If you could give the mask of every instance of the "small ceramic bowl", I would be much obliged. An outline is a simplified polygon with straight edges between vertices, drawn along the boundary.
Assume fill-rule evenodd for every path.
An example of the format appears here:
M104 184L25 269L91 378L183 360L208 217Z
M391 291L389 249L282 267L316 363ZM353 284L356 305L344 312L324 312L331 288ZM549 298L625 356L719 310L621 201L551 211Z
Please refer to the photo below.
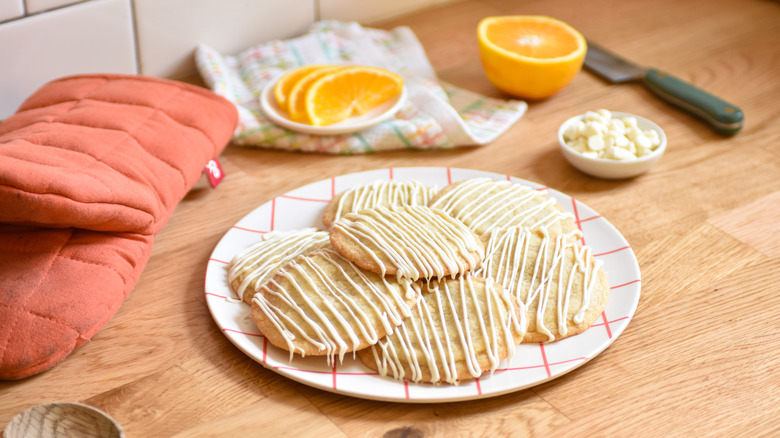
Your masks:
M614 118L634 117L637 121L637 125L642 131L651 129L656 131L660 140L660 145L650 154L632 160L618 160L588 157L576 151L567 145L564 139L564 134L570 125L575 123L584 118L584 114L573 117L562 124L558 132L558 140L561 152L571 165L583 172L603 179L620 179L633 177L645 172L658 162L666 149L667 139L663 130L656 124L647 119L633 114L620 112L610 112Z

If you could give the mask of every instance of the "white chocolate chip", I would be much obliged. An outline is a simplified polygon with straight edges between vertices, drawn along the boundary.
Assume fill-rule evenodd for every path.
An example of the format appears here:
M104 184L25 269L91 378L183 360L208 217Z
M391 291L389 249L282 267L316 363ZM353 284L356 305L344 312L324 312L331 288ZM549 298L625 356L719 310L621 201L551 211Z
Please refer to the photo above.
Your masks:
M660 145L660 138L656 130L647 130L643 132L650 140L653 146L656 146Z
M621 121L617 119L611 119L609 123L609 131L614 133L617 134L621 134L621 135L625 133L625 126L622 121Z
M581 152L586 152L588 151L587 142L585 137L578 137L574 143L573 142L573 147L576 151Z
M616 136L615 143L616 147L627 148L630 142L628 138L621 134L622 135Z
M650 149L652 147L652 143L650 139L643 134L639 134L634 140L634 143L638 146L646 149Z
M570 125L567 129L564 134L564 138L567 140L573 140L582 135L584 128L584 122L578 120L578 122Z
M626 134L626 135L630 140L635 141L638 136L643 135L641 131L641 130L634 126L629 128Z
M603 123L596 121L587 121L583 130L582 135L588 137L592 136L599 135L606 131L606 127Z
M584 120L587 121L596 122L603 123L601 124L605 123L610 119L607 117L605 117L601 114L597 112L589 111L585 113Z
M587 145L590 150L597 151L604 149L605 145L604 137L599 135L593 135L588 137L587 141Z
M630 160L638 158L632 153L628 150L621 148L612 148L611 154L614 159L621 160Z

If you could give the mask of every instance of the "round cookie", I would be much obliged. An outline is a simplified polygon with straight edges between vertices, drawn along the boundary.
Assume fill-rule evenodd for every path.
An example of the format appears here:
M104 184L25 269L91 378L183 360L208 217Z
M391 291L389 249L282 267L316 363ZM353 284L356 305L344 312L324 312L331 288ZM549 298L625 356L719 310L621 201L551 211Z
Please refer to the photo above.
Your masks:
M517 346L523 338L525 327L521 322L523 311L516 301L497 283L467 274L456 279L435 280L423 287L423 297L406 320L393 334L389 335L370 348L358 351L358 356L365 365L385 376L417 382L457 384L496 370L503 359L511 358Z
M572 215L564 211L556 201L543 193L527 186L513 183L509 181L498 181L485 178L475 178L451 184L439 191L429 203L430 207L443 210L464 223L478 235L482 236L494 229L517 225L523 225L530 228L546 227L551 233L566 233L577 229Z
M324 248L292 260L278 271L271 280L265 283L253 297L251 315L254 322L269 342L279 348L289 351L291 361L294 354L325 356L331 364L336 355L342 361L344 354L368 347L396 328L411 312L420 295L419 285L411 282L400 282L363 270L347 260L331 248Z
M580 333L588 329L601 314L606 305L610 291L607 275L601 267L602 263L593 257L590 249L575 242L581 235L579 231L566 234L553 235L545 229L533 230L518 226L491 231L487 239L485 259L482 266L475 274L490 278L503 286L525 306L529 326L523 342L550 342Z
M251 304L252 298L262 284L269 280L279 268L296 257L318 249L330 246L330 237L328 232L317 230L313 228L307 228L299 230L283 232L275 231L264 234L259 242L238 253L232 260L228 267L228 281L231 287L247 304Z
M331 242L334 248L345 257L364 269L383 275L394 275L412 280L438 278L465 273L478 267L484 255L484 247L480 239L462 223L442 211L423 206L401 206L397 207L380 207L347 214L335 222L331 230Z
M332 227L333 223L347 213L357 212L362 209L380 207L411 205L426 205L436 192L436 188L427 187L416 181L401 182L392 180L390 181L377 181L372 184L356 186L336 195L327 206L322 218L322 222L328 229Z

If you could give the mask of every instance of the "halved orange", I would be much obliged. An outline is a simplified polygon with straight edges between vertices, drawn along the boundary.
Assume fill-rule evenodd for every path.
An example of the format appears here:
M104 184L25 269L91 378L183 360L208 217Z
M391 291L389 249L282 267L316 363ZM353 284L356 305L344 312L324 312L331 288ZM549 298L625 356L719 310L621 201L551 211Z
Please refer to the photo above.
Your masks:
M301 123L309 123L309 118L306 112L306 93L314 82L321 77L325 75L341 68L341 67L329 65L330 66L321 66L306 73L294 84L287 98L287 112L292 120Z
M349 66L317 78L308 90L306 94L305 104L310 123L316 126L324 126L339 122L351 117L361 115L392 99L401 93L404 81L400 75L382 68L367 66Z
M324 65L312 64L310 65L304 65L290 70L278 79L274 86L274 94L278 107L283 111L288 112L288 97L294 86L300 79L310 72L326 66Z
M549 97L568 85L581 69L587 49L586 40L578 31L562 21L544 16L499 16L485 18L479 23L477 33L482 64L488 78L497 88L509 94L522 98L539 99Z

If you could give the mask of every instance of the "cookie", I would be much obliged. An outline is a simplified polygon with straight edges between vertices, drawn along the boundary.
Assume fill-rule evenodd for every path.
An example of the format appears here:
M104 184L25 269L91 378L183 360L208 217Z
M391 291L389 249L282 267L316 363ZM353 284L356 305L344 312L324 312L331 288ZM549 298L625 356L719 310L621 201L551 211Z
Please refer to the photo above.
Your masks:
M272 277L276 271L288 262L298 256L330 245L329 233L311 228L285 232L275 231L264 234L259 242L238 253L232 260L228 267L228 281L231 287L247 304L251 304L252 298L260 286Z
M483 265L475 274L490 278L499 283L526 307L528 328L523 342L550 342L583 332L601 315L609 296L610 289L607 276L602 267L602 262L594 259L591 249L576 242L581 235L579 231L566 234L553 235L545 229L533 230L523 227L511 227L492 231L488 237Z
M372 184L357 186L340 193L333 198L327 206L322 218L322 222L328 229L332 227L333 223L345 214L368 208L410 205L427 205L430 200L436 192L436 188L428 187L414 181L401 182L395 181L377 181Z
M540 191L508 181L498 181L485 178L475 178L451 184L439 191L429 203L430 207L443 210L464 223L478 235L482 236L494 229L518 225L534 228L545 227L552 233L566 233L577 229L572 215L564 211L556 201Z
M280 269L273 277L262 286L252 300L251 316L256 325L271 344L279 348L289 351L291 361L294 354L320 356L326 356L331 365L336 355L341 362L345 354L373 345L381 338L390 333L409 315L420 294L419 285L412 282L399 282L362 269L347 260L331 248L324 248L296 258Z
M392 275L413 280L439 278L461 274L477 267L484 256L484 247L479 238L462 223L444 212L424 206L402 206L398 207L380 207L347 214L335 222L331 230L331 242L334 248L345 257L364 269L383 275Z
M523 311L514 299L497 283L467 274L456 279L435 280L423 287L423 297L406 320L391 334L382 339L374 346L358 351L358 357L368 367L381 375L414 382L457 384L496 370L502 360L511 358L517 346L523 338L525 327L521 322Z

